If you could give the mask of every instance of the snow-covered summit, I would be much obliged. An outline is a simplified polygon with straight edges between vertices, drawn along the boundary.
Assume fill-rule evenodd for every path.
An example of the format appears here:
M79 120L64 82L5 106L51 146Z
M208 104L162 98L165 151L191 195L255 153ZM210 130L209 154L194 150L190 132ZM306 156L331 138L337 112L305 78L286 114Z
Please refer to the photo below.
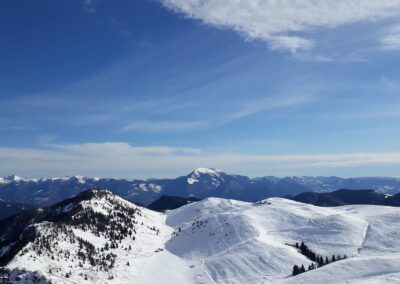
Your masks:
M12 283L18 279L28 284L32 275L29 271L39 271L42 278L55 283L77 283L85 280L91 283L108 283L112 280L121 283L132 283L143 261L158 249L163 235L167 232L161 232L162 220L161 214L137 206L117 196L106 190L88 190L76 196L52 206L17 216L6 224L0 224L1 247L0 254L0 265L7 263ZM21 236L16 240L15 235Z
M201 167L196 169L188 175L187 182L189 184L193 184L198 183L203 180L212 180L212 181L214 185L218 185L219 183L219 179L223 179L223 175L226 175L223 172L216 169L210 168L203 168Z
M190 267L198 282L206 283L344 283L349 280L370 283L380 283L374 281L386 274L394 280L400 281L400 268L395 268L400 262L400 247L399 234L396 230L396 217L400 212L400 208L394 208L375 206L347 206L335 208L324 208L279 198L271 198L255 203L251 203L215 198L209 198L199 202L187 205L170 212L165 223L175 228L172 238L167 241L166 248L186 261ZM290 245L304 241L318 255L331 258L333 254L340 257L347 256L346 260L335 262L294 277L291 276L292 268L296 265L307 267L313 262ZM378 265L381 261L385 265Z
M13 225L0 223L0 265L5 265L11 278L11 283L18 283L15 279L29 283L34 278L57 283L196 283L347 283L381 283L385 280L396 283L400 281L400 234L398 230L398 219L400 208L380 206L356 205L337 207L320 207L280 198L270 198L254 203L218 198L208 198L198 202L188 204L164 214L151 211L135 205L105 190L89 190L61 203L36 211L34 215L22 214L10 219ZM291 276L294 265L309 267L317 264L294 246L302 241L316 254L324 258L340 257L340 261L331 262L296 276Z
M0 183L5 183L16 182L25 181L25 179L19 176L15 175L11 175L9 176L5 176L7 177L0 178Z
M198 167L200 168L196 168L193 172L193 174L198 175L206 174L213 175L217 175L223 172L217 169L213 168Z

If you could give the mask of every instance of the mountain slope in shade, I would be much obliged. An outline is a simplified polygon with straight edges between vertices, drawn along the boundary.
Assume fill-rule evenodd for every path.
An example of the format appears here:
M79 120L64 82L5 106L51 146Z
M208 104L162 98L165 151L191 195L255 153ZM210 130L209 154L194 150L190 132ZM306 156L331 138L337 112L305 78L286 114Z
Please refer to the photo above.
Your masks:
M162 212L167 210L171 210L176 209L187 204L199 201L201 200L195 197L190 197L186 198L173 196L162 196L154 202L150 204L147 208L155 211Z
M400 207L400 193L398 193L392 196L389 196L383 203L383 205L392 206Z
M34 178L26 179L16 176L11 176L0 179L0 198L37 206L48 206L75 195L89 188L106 188L112 192L130 201L147 206L163 195L183 197L196 197L200 199L211 197L217 197L247 201L261 200L270 197L290 195L294 196L304 192L330 192L341 188L356 189L372 189L381 193L394 194L400 192L400 179L394 178L355 178L345 179L337 177L317 177L297 176L281 178L270 176L255 178L225 173L211 168L198 168L187 175L173 179L162 179L140 180L88 177L76 176L65 178Z
M106 191L89 190L73 198L47 208L23 213L0 222L0 257L1 265L6 265L6 274L13 283L46 283L50 281L55 283L265 283L343 283L350 281L357 283L379 283L386 279L400 281L400 235L397 224L400 208L371 205L356 205L337 207L318 207L281 198L272 198L254 203L215 198L210 198L183 206L166 214L157 213L134 205ZM347 255L347 259L335 262L294 277L290 276L294 264L307 266L312 263L292 245L303 240L312 250L322 256Z
M302 193L296 196L287 196L287 198L300 202L311 204L319 206L336 206L356 204L372 204L379 205L400 206L400 194L398 194L391 196L371 190L354 190L343 189L332 192L326 193L310 192Z
M30 205L20 203L9 201L4 200L0 199L0 220L8 217L18 213L24 210L27 210L35 208L34 207Z

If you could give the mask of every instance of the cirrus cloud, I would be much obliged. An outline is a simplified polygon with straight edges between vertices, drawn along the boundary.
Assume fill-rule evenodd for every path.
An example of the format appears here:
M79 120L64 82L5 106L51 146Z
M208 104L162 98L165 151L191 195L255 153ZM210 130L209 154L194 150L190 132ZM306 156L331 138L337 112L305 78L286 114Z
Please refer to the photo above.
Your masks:
M264 41L273 49L283 49L295 52L312 48L315 43L315 39L309 37L304 34L319 28L333 28L348 24L376 21L400 15L400 0L339 0L335 1L327 0L238 0L234 1L218 0L160 0L164 6L186 16L217 27L233 29L249 39L256 39Z
M382 48L385 50L396 51L400 50L400 25L396 25L391 27L386 30L385 34L382 38L381 40Z

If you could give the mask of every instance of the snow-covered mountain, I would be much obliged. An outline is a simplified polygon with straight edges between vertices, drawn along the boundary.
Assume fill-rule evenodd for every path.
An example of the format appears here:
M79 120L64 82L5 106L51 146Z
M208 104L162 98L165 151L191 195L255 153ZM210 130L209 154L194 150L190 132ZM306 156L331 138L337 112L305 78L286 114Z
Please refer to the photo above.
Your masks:
M369 205L364 205L323 208L279 198L272 198L254 203L215 198L210 198L183 206L164 214L147 210L122 199L107 191L90 190L51 207L24 213L0 222L0 265L4 265L2 278L8 277L11 283L245 283L394 283L400 282L400 234L398 228L400 208ZM302 242L318 259L323 258L323 265L317 268L318 262L296 245ZM294 265L315 268L292 277ZM331 261L334 254L336 261Z
M161 248L168 231L164 230L163 218L160 214L135 205L105 190L88 190L71 199L66 200L51 207L25 212L12 218L0 222L0 265L7 265L7 274L10 279L19 283L27 283L34 278L45 279L54 283L77 283L83 281L90 283L108 283L112 281L120 283L133 283L135 273L137 274L146 259L152 256L156 250Z
M73 196L89 188L106 188L126 199L144 205L148 205L164 195L183 197L196 197L201 199L209 197L217 197L235 199L245 201L261 200L270 197L278 196L295 195L305 192L328 192L343 188L350 189L371 189L385 193L394 194L400 191L400 179L394 178L355 178L345 179L337 177L301 177L297 176L280 178L271 176L256 178L251 178L244 176L228 174L218 170L209 168L198 168L187 175L173 179L156 179L146 180L103 178L77 176L60 178L31 178L27 179L16 176L11 176L0 179L0 198L7 200L40 206L47 206Z
M0 184L6 184L14 182L16 182L16 183L20 181L27 181L27 179L25 179L16 175L10 175L12 176L8 176L0 178Z

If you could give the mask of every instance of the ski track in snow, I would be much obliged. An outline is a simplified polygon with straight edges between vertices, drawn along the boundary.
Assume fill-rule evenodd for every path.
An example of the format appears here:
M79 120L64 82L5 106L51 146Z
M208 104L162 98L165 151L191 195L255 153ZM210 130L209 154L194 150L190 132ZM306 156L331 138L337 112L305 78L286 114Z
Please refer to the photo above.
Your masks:
M90 283L135 283L142 284L209 283L213 284L272 283L379 283L400 282L400 237L399 224L400 208L396 208L362 205L323 208L279 198L270 198L264 205L214 198L210 198L199 202L190 204L164 214L142 209L143 213L138 220L145 223L139 227L136 240L127 242L123 241L120 250L114 250L118 255L116 264L112 271L114 279L105 279L105 274L96 274L87 269L86 273L90 275ZM333 253L342 255L347 254L348 258L302 274L295 277L290 276L294 264L306 266L312 262L286 244L303 241L319 254L330 257ZM39 255L33 267L26 255L17 257L9 264L10 268L22 268L43 271L45 276L49 278L55 283L86 283L75 276L68 279L57 274L47 272L47 260ZM97 245L103 246L102 239L90 233L74 229L76 235ZM102 214L106 214L110 204L95 209ZM70 268L62 263L52 262L52 265L59 265L67 272ZM122 248L132 244L132 252L126 253ZM157 235L149 228L154 226L161 230ZM124 264L128 261L132 264L129 268ZM87 202L87 206L93 206Z

